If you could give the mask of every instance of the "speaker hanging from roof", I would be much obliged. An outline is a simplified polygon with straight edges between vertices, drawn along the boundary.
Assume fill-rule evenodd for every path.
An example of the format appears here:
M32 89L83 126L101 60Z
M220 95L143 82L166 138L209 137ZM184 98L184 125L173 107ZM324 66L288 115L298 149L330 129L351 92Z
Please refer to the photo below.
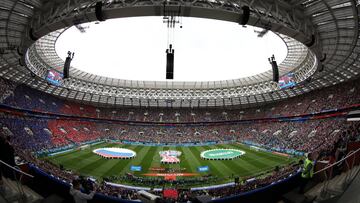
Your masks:
M98 21L105 21L105 19L103 13L102 7L103 5L102 1L100 1L96 3L95 8L95 14Z
M250 8L247 6L243 6L242 9L243 12L242 17L240 23L242 25L246 25L248 23L250 15Z
M272 57L268 59L272 67L273 75L273 81L277 83L279 82L279 72L277 63L275 59L274 54Z
M172 45L170 43L169 47L170 48L166 50L166 60L167 58L166 67L166 79L173 79L174 77L174 49L172 49Z
M63 77L64 79L69 78L69 71L71 62L74 56L74 53L71 53L69 50L68 52L68 56L67 56L64 64L63 73Z

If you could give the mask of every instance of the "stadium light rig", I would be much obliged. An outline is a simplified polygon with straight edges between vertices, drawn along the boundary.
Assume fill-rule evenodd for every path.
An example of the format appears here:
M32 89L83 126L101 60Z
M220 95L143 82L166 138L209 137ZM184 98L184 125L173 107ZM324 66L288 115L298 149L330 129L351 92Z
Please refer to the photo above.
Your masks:
M69 78L69 71L71 62L74 57L74 52L67 51L69 52L67 53L68 55L66 58L64 65L63 74L63 78L65 79Z
M275 57L273 54L272 57L268 58L270 64L271 64L273 72L273 81L277 83L279 82L279 74L277 62L276 63Z
M164 14L163 19L163 23L165 23L167 27L167 41L166 58L166 79L173 79L174 77L174 52L173 45L174 39L175 33L174 35L176 24L180 24L180 28L182 28L182 21L180 13L181 13L181 6L177 7L169 7L168 5L168 1L164 1L163 6L163 12Z
M168 49L166 51L166 60L167 58L166 67L166 79L173 79L174 65L174 50L172 48L172 44L170 44Z

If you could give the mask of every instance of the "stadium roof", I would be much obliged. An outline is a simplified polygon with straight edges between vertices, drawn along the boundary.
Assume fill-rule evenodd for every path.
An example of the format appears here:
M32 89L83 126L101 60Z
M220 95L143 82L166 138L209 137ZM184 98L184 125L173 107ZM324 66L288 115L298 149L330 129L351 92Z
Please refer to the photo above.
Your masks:
M238 23L242 21L244 14L243 6L250 6L250 17L247 24L276 32L284 40L288 48L287 58L279 65L280 76L293 71L298 85L289 89L280 89L278 85L271 81L272 73L268 72L251 77L234 80L203 82L150 82L112 79L94 75L72 68L71 77L59 86L50 85L44 80L49 69L62 67L64 62L57 54L55 50L55 42L62 32L72 25L95 21L99 20L99 12L96 13L96 2L83 0L75 1L47 1L3 0L0 6L0 75L6 78L26 84L32 87L58 96L85 102L110 105L154 106L197 107L239 105L243 106L256 105L288 98L316 89L346 81L357 76L359 71L358 58L359 54L358 29L358 10L356 1L344 0L296 0L290 1L280 0L274 1L270 0L256 1L245 0L241 1L155 1L103 1L102 12L104 19L137 16L163 16L165 10L169 12L181 9L180 15L185 16L215 19Z

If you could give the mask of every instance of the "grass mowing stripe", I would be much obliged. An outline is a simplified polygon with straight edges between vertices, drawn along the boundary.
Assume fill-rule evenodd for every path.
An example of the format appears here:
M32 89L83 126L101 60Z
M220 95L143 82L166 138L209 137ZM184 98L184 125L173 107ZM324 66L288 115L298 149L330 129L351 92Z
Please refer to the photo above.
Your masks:
M142 173L150 172L148 168L157 166L176 168L187 168L186 172L197 172L197 167L208 165L210 169L210 173L215 176L221 178L218 183L223 183L233 179L230 178L232 174L240 176L250 176L258 174L260 172L267 171L274 168L275 166L286 165L296 159L288 158L267 152L257 151L251 150L247 145L237 144L225 144L212 146L198 147L153 147L129 145L121 145L114 143L103 143L98 145L92 146L89 149L73 151L51 157L43 158L55 163L59 163L70 169L88 175L99 177L115 175L122 175L129 171L129 165L142 165L143 172L134 172L135 175L142 175ZM201 151L213 148L231 148L243 150L246 154L238 159L220 161L222 160L203 160L200 156ZM137 158L125 160L109 159L104 159L92 153L92 150L101 147L119 147L132 149L137 152ZM159 151L168 149L181 151L180 164L161 164L160 161Z
M181 167L181 165L179 164L166 164L166 166L170 168L179 170ZM170 148L169 146L166 150L165 148L166 148L165 146L164 151L167 150L176 150L176 147L172 146ZM181 159L180 162L181 164Z
M179 147L179 149L182 153L181 158L182 159L187 163L187 167L186 165L187 170L185 171L191 172L193 173L197 171L197 167L201 165L200 164L198 160L189 149L188 147Z
M257 161L256 157L251 157L254 156L250 154L249 156L249 153L246 157L246 155L242 158L240 159L244 159L242 161L246 163L246 164L251 166L252 168L252 170L248 172L243 173L242 176L251 176L255 175L259 172L261 171L265 171L271 168L273 168L273 166L265 162Z
M63 156L55 156L50 159L56 161L63 163L61 164L66 165L66 162L72 162L73 159L76 159L83 156L84 158L85 156L85 158L89 156L89 154L92 154L87 150L79 151L75 151L75 150Z
M239 145L232 144L232 146L236 147L242 150L247 151L250 153L254 154L256 157L249 157L245 158L250 160L248 161L252 163L255 162L258 166L260 162L260 164L264 164L268 165L263 167L264 171L272 169L276 167L277 166L283 166L288 164L294 161L296 159L284 157L274 154L269 153L271 152L260 152L252 150L246 145L241 144ZM276 157L275 160L272 158Z
M102 177L107 169L100 166L106 165L105 164L110 162L111 161L127 161L131 159L121 160L115 159L111 160L100 157L102 159L93 162L89 164L88 165L81 168L80 170L85 171L87 172L85 173L89 173L88 171L94 175L98 177ZM92 167L93 167L93 169L89 169ZM125 147L127 146L123 146L121 147Z
M159 154L160 151L164 151L164 148L162 147L157 147L154 153L154 155L152 159L151 158L151 162L149 162L150 164L148 167L148 168L153 167L163 167L166 165L161 164L161 158Z
M96 176L98 177L102 176L103 172L98 169L98 167L109 161L109 160L102 157L94 154L90 151L90 153L96 158L92 158L91 156L92 161L91 161L87 164L80 167L82 168L79 168L79 171L85 174L90 175ZM117 145L119 145L115 143L111 143L113 144L109 144L108 147L113 147Z
M92 148L88 149L87 149L80 151L72 151L72 153L65 156L55 157L56 161L58 161L62 163L62 165L66 166L70 164L78 162L82 162L86 160L92 156L94 155L97 156L92 152ZM104 147L111 147L117 145L115 144L106 144L108 145L104 145Z
M146 155L143 158L144 161L141 164L142 167L144 172L149 172L149 168L152 167L152 162L153 162L155 158L156 160L155 156L159 156L155 153L158 152L159 148L163 148L161 147L148 147L150 148Z
M254 166L256 168L265 168L270 166L272 165L265 161L259 161L259 159L255 155L251 153L248 153L244 155L245 156L241 158L242 160L243 161L250 165Z
M224 177L226 176L221 169L222 168L219 168L215 162L211 162L207 160L202 159L200 156L201 152L204 151L202 148L196 147L189 147L190 150L194 157L197 157L198 162L203 166L208 165L210 169L210 173L219 177Z
M229 160L214 160L211 162L215 162L218 163L214 166L219 167L220 171L221 171L229 176L231 175L231 176L237 173L236 168L237 167L230 163ZM215 146L211 145L213 146L204 146L202 147L206 150L209 150L218 148L220 148Z
M251 150L249 146L242 144L237 145L240 147L246 148L257 154L261 155L261 157L268 158L275 161L276 162L280 162L289 158L285 157L271 153L272 152L257 151Z
M77 150L75 148L74 150L67 152L56 155L49 157L46 158L53 160L51 159L59 159L63 157L65 157L69 155L70 155L71 158L72 154ZM102 143L100 144L95 145L91 146L90 145L90 149L94 147L108 146L107 145L109 144L107 143ZM81 152L85 152L88 150L84 149L86 150L82 150Z
M246 154L240 158L240 160L246 162L245 164L253 166L254 169L262 168L266 168L270 166L272 164L270 164L266 161L259 161L258 156L251 150L239 147L240 146L235 145L231 144L233 145L227 145L226 147L230 148L230 146L236 149L239 149L245 151ZM251 168L250 166L247 167Z
M167 168L177 168L173 165L175 164L160 164ZM165 151L170 150L170 147L167 146L163 147L164 148L160 151ZM157 155L159 154L158 152ZM160 158L161 160L161 157Z
M280 162L285 162L283 161L289 158L282 157L278 155L273 154L270 152L257 151L251 150L248 146L240 144L241 145L233 145L233 146L243 150L247 150L252 152L252 153L256 154L258 158L264 160L262 161L272 162L274 164L278 164Z
M87 150L79 151L75 151L68 157L62 157L59 159L57 160L66 168L68 168L76 170L80 169L81 167L90 163L97 159L98 156L93 153L91 149L85 149Z
M95 170L93 169L96 169L96 167L99 163L100 162L102 161L100 160L104 160L102 157L98 156L96 156L96 159L92 161L78 169L82 174L91 175L92 175L91 172Z
M120 172L120 173L125 174L123 173L131 172L130 170L130 166L133 165L141 165L141 164L144 160L146 154L149 152L150 148L151 147L144 147L138 146L141 148L137 148L138 150L137 158L133 159L132 161L127 163L127 165L124 165L124 166ZM138 172L135 172L135 174L138 174Z
M88 164L94 161L99 158L99 156L93 155L92 156L85 159L78 160L74 160L71 162L69 162L65 164L64 165L65 168L69 168L74 170L78 170L83 167L83 166Z
M269 160L265 158L265 159L261 156L256 156L254 152L254 151L236 146L232 145L231 146L240 149L246 152L247 154L240 158L241 165L247 165L252 170L238 171L238 175L243 176L256 175L258 172L265 171L272 169L276 166L280 164L281 164L281 162L273 161L273 163L269 163ZM220 147L227 148L231 148L229 144L224 146L224 145ZM259 161L260 159L264 161ZM238 165L240 164L238 161Z
M99 166L103 165L107 162L109 161L109 160L97 155L93 153L91 149L90 148L89 153L89 154L93 155L89 157L83 163L83 160L82 160L72 164L75 165L70 167L73 167L80 172L85 174L87 175L91 175L99 177L102 175L103 171L99 170ZM114 147L118 145L119 144L113 143L110 144L106 146L109 147Z
M245 153L245 155L240 157L233 160L226 160L222 161L222 162L234 171L236 175L244 176L244 174L251 174L253 170L258 168L257 166L251 165L246 161L243 159L246 155ZM225 148L231 148L227 145L220 145L220 147Z
M189 155L185 153L185 152L182 147L176 147L175 149L176 151L180 151L181 152L181 156L177 158L181 159L180 160L180 169L183 168L185 168L185 171L182 172L187 172L192 173L194 171L189 162L187 158L185 158L189 156Z

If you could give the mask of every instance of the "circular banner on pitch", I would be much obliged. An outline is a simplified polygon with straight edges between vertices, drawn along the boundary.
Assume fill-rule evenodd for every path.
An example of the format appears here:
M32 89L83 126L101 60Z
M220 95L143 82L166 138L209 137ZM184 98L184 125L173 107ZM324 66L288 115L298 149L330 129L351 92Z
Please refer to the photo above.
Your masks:
M210 150L204 151L200 154L201 158L208 160L231 160L239 157L245 154L245 152L240 150L234 149L214 149Z
M128 149L122 148L100 148L93 150L94 153L102 157L106 158L127 159L133 158L136 156L136 152L133 151Z
M168 164L173 164L180 163L180 159L177 157L181 156L181 152L180 151L172 150L168 150L164 151L160 151L159 154L161 158L161 163Z

